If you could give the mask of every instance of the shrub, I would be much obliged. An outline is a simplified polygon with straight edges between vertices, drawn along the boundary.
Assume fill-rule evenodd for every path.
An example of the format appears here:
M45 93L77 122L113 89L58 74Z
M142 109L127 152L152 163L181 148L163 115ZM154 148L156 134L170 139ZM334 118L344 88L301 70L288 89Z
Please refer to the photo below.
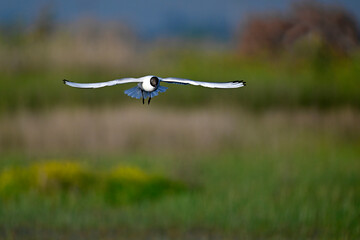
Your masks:
M152 199L157 197L165 193L176 192L183 189L185 187L181 184L167 179L161 176L157 175L151 175L144 172L137 168L131 167L127 167L119 166L112 171L109 175L106 180L105 189L105 196L107 201L112 204L121 203L127 203L137 201L144 199Z
M33 165L29 170L32 174L33 177L32 186L35 189L42 192L48 192L48 193L60 191L60 192L81 191L87 191L90 187L95 181L96 177L93 172L83 166L79 164L74 162L70 162L50 161L51 162L38 163Z
M25 198L31 194L41 198L55 197L65 200L70 196L76 196L80 199L87 195L94 195L113 205L126 204L130 203L158 197L167 193L177 192L185 189L185 185L171 180L159 175L149 174L135 167L119 166L109 171L98 171L87 168L78 163L66 161L50 161L37 163L26 167L16 167L4 169L0 174L0 199L5 200L21 198Z

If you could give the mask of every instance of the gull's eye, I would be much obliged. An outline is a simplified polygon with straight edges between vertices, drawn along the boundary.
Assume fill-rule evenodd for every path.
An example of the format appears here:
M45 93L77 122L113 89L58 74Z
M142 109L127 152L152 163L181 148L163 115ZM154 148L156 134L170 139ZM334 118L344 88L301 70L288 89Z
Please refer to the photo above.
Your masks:
M156 86L158 85L159 81L159 79L158 78L154 76L155 77L151 77L150 82L151 85L155 87Z

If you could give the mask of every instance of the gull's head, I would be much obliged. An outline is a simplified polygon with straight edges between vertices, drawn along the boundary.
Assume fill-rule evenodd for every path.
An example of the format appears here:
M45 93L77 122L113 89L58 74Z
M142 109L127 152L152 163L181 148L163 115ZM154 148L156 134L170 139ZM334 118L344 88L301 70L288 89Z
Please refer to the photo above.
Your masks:
M159 81L158 77L154 76L150 78L150 84L154 87L156 87L158 85Z

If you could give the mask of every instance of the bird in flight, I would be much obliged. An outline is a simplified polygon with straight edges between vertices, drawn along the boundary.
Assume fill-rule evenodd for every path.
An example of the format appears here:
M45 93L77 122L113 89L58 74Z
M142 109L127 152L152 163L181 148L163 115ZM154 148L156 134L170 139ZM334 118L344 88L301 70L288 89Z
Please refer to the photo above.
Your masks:
M148 104L150 104L151 99L159 94L159 92L165 92L168 88L160 85L161 82L168 83L176 84L201 86L211 88L238 88L246 86L246 82L242 81L222 82L203 82L186 79L176 78L162 78L152 75L136 78L123 78L105 82L91 83L77 83L69 81L65 79L63 81L66 85L77 88L99 88L107 86L111 86L119 84L130 83L139 83L135 87L125 90L125 94L133 98L142 99L144 105L146 99L148 98Z

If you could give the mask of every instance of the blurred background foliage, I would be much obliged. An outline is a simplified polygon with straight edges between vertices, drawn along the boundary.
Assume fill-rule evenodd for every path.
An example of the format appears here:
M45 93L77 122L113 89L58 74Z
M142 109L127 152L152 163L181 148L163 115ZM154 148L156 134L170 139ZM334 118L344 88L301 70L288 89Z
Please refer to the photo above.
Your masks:
M132 203L143 200L153 199L164 193L178 192L185 189L185 185L166 179L160 175L148 174L136 167L122 166L118 166L109 172L99 172L85 167L79 163L65 160L61 161L44 161L25 167L13 167L4 169L0 174L0 195L4 201L13 201L20 198L27 198L36 197L36 201L41 201L45 198L53 198L61 203L72 201L80 201L88 196L89 192L93 197L99 197L98 201L116 205Z
M132 26L121 21L99 19L89 16L72 21L59 22L53 5L44 5L30 24L20 20L0 22L0 238L9 239L76 239L80 238L131 239L327 239L331 238L358 239L360 235L360 161L360 79L360 34L357 20L345 7L312 1L296 1L284 12L265 11L250 14L231 31L230 38L212 36L208 29L215 29L218 34L226 31L212 22L205 26L188 29L179 21L172 31L184 34L151 38L142 37ZM221 81L246 80L247 88L220 90L174 85L146 106L122 93L131 85L89 90L73 89L61 83L64 78L78 82L96 82L131 76L139 77L149 74L187 78L203 81Z
M237 94L233 91L215 93L199 88L186 88L186 92L181 88L174 87L170 90L172 94L166 94L167 101L158 100L160 105L174 104L181 105L203 104L208 102L227 101L253 109L272 107L312 107L329 108L336 106L353 106L358 108L360 104L357 72L359 72L359 31L355 18L342 8L313 3L297 3L287 14L260 14L250 17L239 31L235 31L230 44L226 45L218 42L200 38L188 38L182 41L161 39L154 42L139 39L130 28L117 22L104 22L89 18L65 25L56 24L50 8L43 8L38 17L30 27L20 26L9 32L4 26L0 36L0 70L2 74L2 82L0 108L2 112L22 108L42 109L65 105L108 104L124 104L126 97L119 94L123 89L122 85L109 90L85 93L66 89L58 83L64 78L81 82L105 81L116 78L154 74L161 76L175 76L213 81L247 80L252 88ZM186 97L179 96L186 93Z

